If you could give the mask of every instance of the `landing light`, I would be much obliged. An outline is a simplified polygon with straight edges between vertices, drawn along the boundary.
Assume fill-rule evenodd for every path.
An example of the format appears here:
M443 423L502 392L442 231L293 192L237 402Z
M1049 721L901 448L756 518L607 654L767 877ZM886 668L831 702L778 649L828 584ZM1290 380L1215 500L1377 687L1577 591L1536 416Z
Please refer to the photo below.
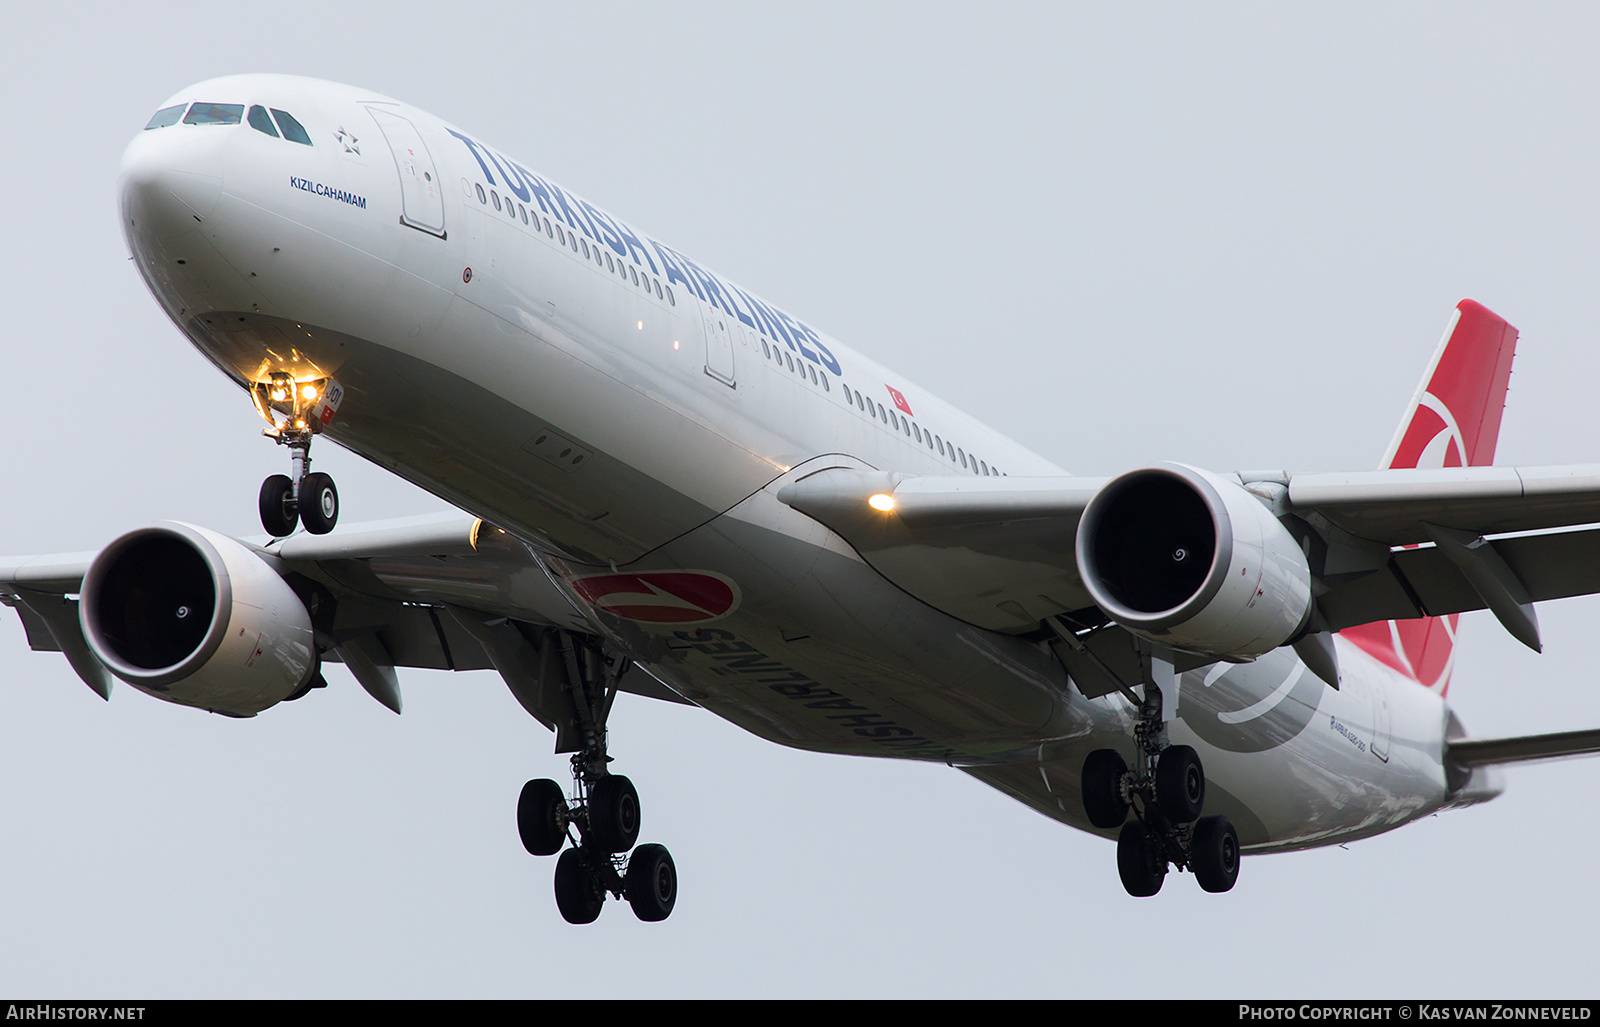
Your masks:
M271 392L272 401L277 402L284 402L287 398L287 393L281 389L276 389Z
M873 509L883 512L889 512L893 510L895 506L895 501L892 495L884 493L880 493L874 495L869 498L868 503Z
M301 392L302 397L307 400L315 399L318 391L314 385L307 384L302 387Z
M643 330L643 324L642 320L637 322L637 326L638 330Z

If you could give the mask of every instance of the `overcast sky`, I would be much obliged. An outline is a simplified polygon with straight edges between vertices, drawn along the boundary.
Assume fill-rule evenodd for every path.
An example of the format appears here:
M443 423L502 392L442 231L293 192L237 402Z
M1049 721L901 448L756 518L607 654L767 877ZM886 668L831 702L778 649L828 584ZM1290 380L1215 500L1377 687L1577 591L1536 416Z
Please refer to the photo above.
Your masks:
M161 518L254 535L257 484L287 466L246 401L166 321L129 262L115 212L119 153L161 101L190 82L233 72L278 71L357 83L439 114L1078 472L1106 474L1169 458L1217 469L1374 467L1456 301L1475 297L1523 330L1497 462L1522 465L1600 460L1595 410L1600 152L1600 14L1590 5L1310 5L589 4L303 4L24 4L7 13L0 300L8 501L0 507L0 553L82 550ZM514 802L523 779L567 775L550 739L492 674L403 673L406 714L395 718L334 667L328 689L243 723L161 703L122 686L103 704L55 656L29 653L16 616L0 610L0 993L39 996L1593 996L1597 760L1510 769L1504 797L1344 848L1246 859L1235 891L1211 897L1180 874L1152 901L1122 893L1111 843L1059 826L949 768L796 753L746 735L705 712L624 696L613 717L613 753L643 794L644 839L671 847L683 884L672 919L648 926L614 903L592 927L569 928L553 908L550 860L526 856L515 837ZM1471 731L1488 736L1600 725L1592 641L1600 599L1541 607L1547 653L1534 657L1484 615L1467 615L1450 700ZM441 510L444 504L327 445L316 464L338 478L346 522Z

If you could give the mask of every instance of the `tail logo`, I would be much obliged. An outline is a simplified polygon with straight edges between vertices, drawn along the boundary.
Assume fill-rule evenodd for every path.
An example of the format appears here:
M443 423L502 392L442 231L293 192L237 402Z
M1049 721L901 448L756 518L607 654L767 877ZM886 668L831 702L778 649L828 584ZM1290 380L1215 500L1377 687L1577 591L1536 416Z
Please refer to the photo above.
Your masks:
M1464 436L1455 417L1446 404L1430 392L1425 392L1422 396L1393 458L1391 466L1433 469L1464 466L1467 447Z
M1452 674L1455 651L1454 642L1459 615L1452 614L1447 616L1387 622L1394 651L1403 665L1401 669L1428 689L1442 695ZM1430 640L1440 644L1429 645Z

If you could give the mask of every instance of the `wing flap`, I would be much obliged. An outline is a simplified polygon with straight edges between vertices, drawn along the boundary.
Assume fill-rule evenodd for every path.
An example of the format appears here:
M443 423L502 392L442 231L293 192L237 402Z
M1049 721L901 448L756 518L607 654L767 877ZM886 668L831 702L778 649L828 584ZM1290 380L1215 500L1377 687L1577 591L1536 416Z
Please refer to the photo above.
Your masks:
M1488 604L1459 568L1435 545L1395 550L1384 568L1333 588L1318 599L1318 606L1330 628L1337 630L1369 622L1444 615L1486 609ZM1531 601L1539 602L1600 592L1600 529L1583 529L1495 539L1489 543L1525 588Z

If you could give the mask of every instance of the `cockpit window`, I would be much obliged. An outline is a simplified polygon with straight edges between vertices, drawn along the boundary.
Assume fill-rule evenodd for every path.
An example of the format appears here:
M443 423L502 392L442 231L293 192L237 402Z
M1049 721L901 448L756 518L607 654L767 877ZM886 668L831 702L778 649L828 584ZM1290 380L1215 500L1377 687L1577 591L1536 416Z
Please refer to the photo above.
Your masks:
M245 106L241 104L197 103L191 106L187 115L183 120L186 125L232 125L241 123Z
M148 130L166 127L177 123L185 110L186 103L159 109L144 128Z
M301 124L293 117L284 111L274 108L272 114L276 120L284 138L290 141L308 146L312 145L311 139Z
M274 138L278 138L279 134L265 108L256 104L249 109L248 122L251 127Z

